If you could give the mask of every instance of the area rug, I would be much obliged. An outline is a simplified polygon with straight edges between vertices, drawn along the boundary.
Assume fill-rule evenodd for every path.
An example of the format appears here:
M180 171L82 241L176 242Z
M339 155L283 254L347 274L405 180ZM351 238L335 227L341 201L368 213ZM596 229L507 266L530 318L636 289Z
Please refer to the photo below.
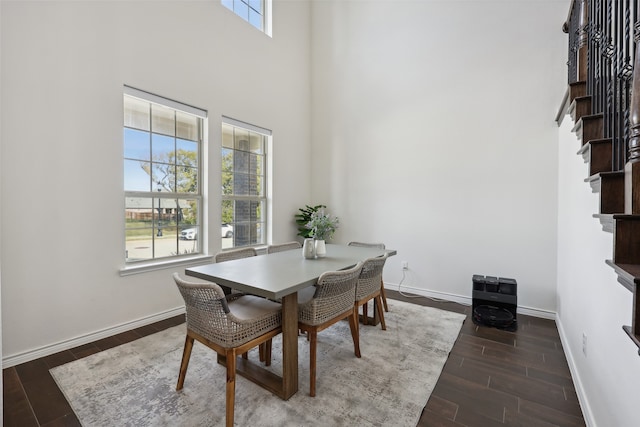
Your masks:
M309 396L309 346L305 337L299 336L299 391L286 402L239 375L236 382L235 425L243 426L415 426L439 376L464 320L465 315L388 299L390 311L385 314L387 330L383 332L380 327L360 325L361 359L354 357L348 322L340 322L318 334L317 395L313 398ZM83 426L224 426L225 412L225 368L217 364L215 352L197 342L194 346L183 390L179 392L175 390L186 330L184 324L52 369L51 373ZM274 338L272 370L281 374L281 337ZM249 353L250 360L258 361L256 349Z

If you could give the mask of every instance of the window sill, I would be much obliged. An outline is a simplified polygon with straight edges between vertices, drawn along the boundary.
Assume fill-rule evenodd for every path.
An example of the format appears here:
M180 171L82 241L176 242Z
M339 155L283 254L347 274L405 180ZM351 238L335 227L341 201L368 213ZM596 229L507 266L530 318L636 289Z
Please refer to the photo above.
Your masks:
M209 255L200 255L192 257L161 261L157 261L148 263L139 263L121 268L119 272L120 276L125 276L143 273L185 265L193 265L209 263L213 262L213 256Z

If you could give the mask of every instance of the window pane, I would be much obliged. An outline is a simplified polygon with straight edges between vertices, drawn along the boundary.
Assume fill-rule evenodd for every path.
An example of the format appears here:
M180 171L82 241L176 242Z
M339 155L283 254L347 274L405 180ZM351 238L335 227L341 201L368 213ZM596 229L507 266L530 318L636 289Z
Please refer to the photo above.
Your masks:
M152 258L152 244L153 222L152 199L148 198L126 198L125 203L125 242L126 240L125 255L128 260L142 260Z
M248 174L239 173L235 173L233 180L233 194L237 196L246 196L250 195L250 182Z
M124 126L149 131L150 129L150 106L149 102L127 96L124 96Z
M194 167L198 167L198 143L190 141L179 139L176 142L177 154L176 163L179 165L185 165Z
M192 193L194 194L198 192L198 169L193 167L185 166L177 166L177 170L176 191L179 193Z
M152 104L152 132L156 133L160 133L172 136L175 136L175 110L170 108L154 104Z
M150 133L148 132L125 128L124 131L124 157L129 159L150 160Z
M198 199L178 199L178 203L177 220L179 226L184 229L198 225Z
M222 151L222 171L225 172L232 172L233 170L233 163L234 151L229 149L223 148Z
M234 221L234 201L232 200L223 200L222 203L222 223L233 223Z
M199 243L200 227L196 226L191 226L189 227L183 227L179 228L180 233L179 238L178 247L180 255L186 255L195 253L199 253Z
M222 167L222 194L227 195L233 194L233 153L230 149L226 154L223 148Z
M236 247L247 246L251 244L251 224L247 222L245 223L236 223L234 226L233 244L235 248Z
M149 174L149 163L136 160L124 160L124 191L150 191L151 186L151 182Z
M262 135L255 133L250 133L250 150L252 153L259 154L263 154L264 152L264 143L265 137Z
M175 192L175 166L171 164L152 163L152 191Z
M178 111L176 111L176 127L177 137L180 138L193 141L199 141L200 137L199 138L198 119L196 116Z
M138 230L127 230L125 248L125 256L127 262L148 260L153 258L153 229L140 229Z
M157 230L156 236L154 239L154 257L158 258L174 256L178 255L178 238L177 227L165 224L161 224Z
M263 0L249 0L248 3L250 7L251 8L257 12L260 13L262 13L262 6Z
M153 207L151 198L143 198L127 197L125 200L125 225L127 229L151 228L154 225L152 224L153 216L152 209Z
M172 162L175 151L175 140L173 137L156 134L154 133L152 136L152 157L154 161L167 162Z
M263 22L262 15L252 9L249 9L249 17L248 21L251 25L260 30L263 31Z
M234 148L233 132L234 132L233 126L227 124L223 124L222 127L222 147L233 148Z
M264 159L263 156L256 155L252 154L249 155L250 162L249 166L250 170L250 173L256 175L262 175L263 173L263 163Z
M236 127L234 131L234 148L237 150L249 151L250 147L249 140L249 131L247 130Z
M234 3L234 11L237 15L241 17L246 21L248 21L248 16L249 9L247 4L241 1L237 0L235 0Z
M250 169L250 156L248 152L244 151L235 151L234 155L233 168L234 172L249 173Z
M233 11L233 0L222 0L222 5L228 8L228 9Z
M262 237L262 223L253 223L250 229L250 238L251 244L260 244L264 243Z

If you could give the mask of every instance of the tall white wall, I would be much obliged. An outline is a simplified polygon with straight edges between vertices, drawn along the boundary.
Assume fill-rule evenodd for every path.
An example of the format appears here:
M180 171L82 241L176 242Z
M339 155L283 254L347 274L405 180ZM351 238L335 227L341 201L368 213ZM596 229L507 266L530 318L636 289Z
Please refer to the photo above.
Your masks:
M210 168L205 184L211 189L219 188L221 114L273 130L274 173L273 240L286 241L296 237L293 215L310 194L310 139L309 2L275 2L273 8L273 38L267 37L215 1L1 1L1 39L1 218L3 359L14 358L31 351L170 311L184 305L170 277L175 268L123 277L118 272L124 266L122 139L122 89L125 84L208 110L208 142L204 157ZM212 189L206 202L213 231L220 222L219 194ZM220 249L219 235L210 233L210 254Z
M312 3L313 202L326 204L342 221L336 240L382 241L399 252L385 267L385 279L390 285L402 281L400 262L407 259L410 268L402 287L469 300L473 273L516 278L519 305L552 317L556 309L557 129L554 118L566 84L566 37L560 30L568 10L569 1L361 1L355 2L327 1Z
M583 181L588 175L588 169L581 156L576 154L580 147L580 143L571 131L573 124L570 117L566 117L561 125L558 148L559 160L558 194L558 267L557 322L563 339L564 349L568 357L584 413L594 426L607 426L630 427L638 425L637 393L640 382L640 359L638 349L622 329L622 325L631 325L632 294L617 281L617 277L612 268L605 264L605 259L612 259L612 234L603 231L598 220L591 216L599 211L598 195L591 192L591 187ZM583 334L586 334L586 355L583 351Z

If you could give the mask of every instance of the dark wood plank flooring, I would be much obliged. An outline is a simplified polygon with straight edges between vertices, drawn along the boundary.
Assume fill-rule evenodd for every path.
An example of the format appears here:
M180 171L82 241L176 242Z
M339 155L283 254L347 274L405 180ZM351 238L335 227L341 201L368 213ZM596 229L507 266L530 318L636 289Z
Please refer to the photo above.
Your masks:
M470 317L471 307L448 302L438 302L425 298L407 298L394 291L387 290L387 297L467 314L467 318L434 390L423 412L418 426L476 426L480 427L503 426L581 426L585 425L556 326L554 321L518 315L518 332L510 332L474 325ZM184 315L173 318L3 370L3 426L37 427L80 426L79 422L49 373L50 368L120 345L184 322Z

